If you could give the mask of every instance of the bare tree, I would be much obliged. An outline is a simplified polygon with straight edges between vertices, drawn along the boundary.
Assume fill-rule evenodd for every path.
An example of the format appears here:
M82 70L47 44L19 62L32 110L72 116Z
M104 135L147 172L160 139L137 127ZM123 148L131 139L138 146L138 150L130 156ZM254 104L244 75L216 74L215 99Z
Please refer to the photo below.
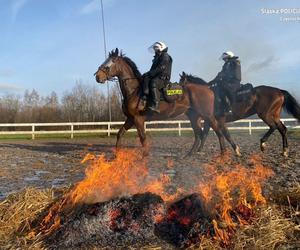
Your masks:
M60 99L55 92L51 92L49 96L42 96L35 90L26 90L24 94L23 98L13 95L8 95L0 97L0 123L10 123L17 122L22 123L45 122L79 122L108 121L108 117L107 96L101 92L101 89L96 85L88 85L84 84L79 81L71 90L64 93ZM112 120L123 120L124 118L122 111L122 102L118 88L116 86L112 89L110 97L112 116Z

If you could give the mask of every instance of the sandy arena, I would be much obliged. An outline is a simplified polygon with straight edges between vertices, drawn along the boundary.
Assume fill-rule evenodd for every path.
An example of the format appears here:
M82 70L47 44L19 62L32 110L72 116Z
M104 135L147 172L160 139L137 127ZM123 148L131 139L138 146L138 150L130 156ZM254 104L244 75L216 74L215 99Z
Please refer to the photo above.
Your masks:
M114 147L115 137L109 138L63 139L53 139L49 140L39 139L34 141L30 140L19 141L15 140L2 141L0 148L1 160L0 177L1 181L0 192L0 198L4 198L10 193L19 191L24 188L30 186L41 188L46 188L67 186L83 178L85 166L79 163L88 152L99 154L101 153L112 154ZM219 148L216 137L210 134L204 152L187 159L180 159L188 150L192 146L193 138L188 136L162 136L150 138L151 145L150 166L151 175L158 176L168 170L167 163L170 159L174 159L174 174L173 181L174 185L192 185L194 179L201 178L201 165L210 161L213 156L219 153ZM279 134L276 133L269 139L267 151L263 154L263 160L267 166L271 167L275 171L276 175L272 178L271 182L277 185L287 188L299 182L300 178L300 150L299 139L293 136L289 136L290 156L286 159L281 156L281 139ZM233 134L235 140L240 146L244 157L235 160L243 162L251 154L260 154L259 145L260 134L251 135L246 134ZM124 138L123 145L134 147L139 144L137 139L131 137L129 138Z
M1 180L0 193L1 200L7 198L0 203L0 225L4 239L0 243L7 249L62 249L69 247L79 249L173 249L193 247L189 249L221 249L225 248L236 249L300 249L300 215L299 211L300 183L300 148L298 135L294 133L289 134L290 155L287 159L281 156L281 142L279 134L275 134L270 138L265 154L261 153L259 147L260 133L251 136L245 133L234 133L233 138L241 147L243 156L238 158L232 153L220 159L218 143L214 135L210 134L204 151L187 159L182 159L194 141L192 136L150 136L151 151L146 168L150 179L157 180L163 175L168 177L167 196L157 190L156 186L150 185L148 190L141 176L145 167L142 162L137 162L126 170L124 182L132 171L137 173L137 180L142 180L143 192L151 192L153 186L161 197L143 194L139 197L130 196L140 191L129 191L128 198L119 199L117 194L108 194L107 200L105 191L99 196L95 193L98 200L93 203L87 195L89 190L94 188L95 183L86 190L73 188L73 194L82 194L81 199L92 205L76 209L69 201L68 191L61 187L69 187L85 178L85 170L89 163L79 163L89 153L96 155L104 154L114 163L114 149L115 137L108 138L54 139L25 140L21 141L13 140L3 141L0 148L1 158L0 176ZM243 207L228 207L232 212L226 213L234 219L233 211L238 211L243 214L242 221L236 222L231 230L230 221L226 225L221 221L214 223L214 214L202 207L205 197L205 187L209 186L209 180L224 173L227 184L213 183L223 190L220 194L214 193L213 198L220 199L214 208L222 210L231 199L226 194L227 185L232 185L231 194L235 195L234 186L247 189L252 187L252 179L260 178L261 172L259 165L271 171L262 183L262 193L265 206L257 206L256 202ZM115 173L111 172L108 178L99 182L107 188L117 190L122 186L122 182L109 182ZM172 203L170 210L165 210L162 199L166 201L181 189L188 191L171 200L180 203ZM126 137L122 144L135 149L139 144L135 137ZM188 197L196 187L200 187L199 201ZM143 207L143 215L139 217L133 212ZM173 216L172 205L178 217L181 227ZM242 171L237 177L233 171L230 175L231 168ZM123 188L130 190L132 184L128 182ZM110 217L109 224L105 225L107 213ZM22 190L30 186L44 191L33 189ZM116 164L115 172L122 171ZM39 237L42 230L46 238ZM178 209L183 209L181 215L177 214ZM100 176L106 169L99 169ZM41 221L49 213L49 219ZM205 234L204 226L210 228ZM242 178L242 182L238 182L238 177ZM121 194L127 192L121 188ZM210 201L206 200L204 204L208 205ZM252 192L260 191L252 188ZM225 175L231 178L229 182ZM62 198L62 191L66 198ZM256 168L258 172L252 172Z

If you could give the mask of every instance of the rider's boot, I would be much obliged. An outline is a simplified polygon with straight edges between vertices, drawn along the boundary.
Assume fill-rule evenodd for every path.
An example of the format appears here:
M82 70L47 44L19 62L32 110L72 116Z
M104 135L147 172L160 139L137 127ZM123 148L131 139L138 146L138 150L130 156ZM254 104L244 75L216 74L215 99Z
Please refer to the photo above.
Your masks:
M232 114L232 108L231 103L228 97L225 97L224 100L224 110L225 114Z
M151 110L151 111L156 113L160 113L159 106L160 94L157 88L151 88L151 94L153 99L151 105L149 106L149 110Z

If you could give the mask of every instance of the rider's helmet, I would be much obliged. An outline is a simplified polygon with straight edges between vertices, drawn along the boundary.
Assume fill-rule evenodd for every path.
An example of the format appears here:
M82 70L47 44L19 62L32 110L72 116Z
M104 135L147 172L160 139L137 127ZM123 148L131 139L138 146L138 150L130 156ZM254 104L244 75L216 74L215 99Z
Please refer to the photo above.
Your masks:
M221 60L225 60L231 58L235 57L234 56L234 53L231 51L227 51L223 53L219 59Z
M167 48L167 46L164 42L158 41L160 42L156 42L147 49L152 53L154 53L161 52Z

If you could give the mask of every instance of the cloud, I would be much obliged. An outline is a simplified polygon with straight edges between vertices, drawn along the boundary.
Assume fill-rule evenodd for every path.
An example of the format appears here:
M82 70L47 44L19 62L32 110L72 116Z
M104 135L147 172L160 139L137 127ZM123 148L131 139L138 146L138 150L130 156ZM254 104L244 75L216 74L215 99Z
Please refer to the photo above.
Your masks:
M86 4L80 9L79 14L84 15L90 14L94 12L102 10L101 9L101 0L92 0ZM104 7L109 7L113 4L115 0L103 0L103 3Z
M0 91L12 91L16 92L14 91L19 91L23 89L22 87L12 84L4 83L0 83Z
M13 70L9 69L2 69L4 70L0 70L0 77L6 77L6 78L14 76L14 74Z
M272 55L265 58L265 59L259 62L252 63L251 66L250 64L247 70L248 74L250 72L254 72L259 71L266 68L270 67L275 61L277 61L275 57Z
M18 15L21 10L26 4L29 1L27 0L15 0L13 1L12 2L11 8L12 12L12 21L15 21Z

